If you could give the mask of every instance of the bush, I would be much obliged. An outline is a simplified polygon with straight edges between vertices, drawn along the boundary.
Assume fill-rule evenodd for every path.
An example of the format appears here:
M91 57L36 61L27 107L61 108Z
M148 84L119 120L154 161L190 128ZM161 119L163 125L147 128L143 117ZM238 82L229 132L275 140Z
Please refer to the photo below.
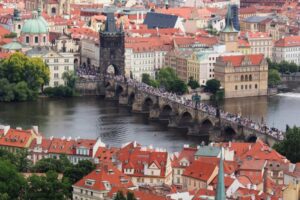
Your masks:
M48 87L44 89L44 94L48 96L49 97L71 97L75 95L75 94L74 90L69 87L65 86L59 86L55 87Z

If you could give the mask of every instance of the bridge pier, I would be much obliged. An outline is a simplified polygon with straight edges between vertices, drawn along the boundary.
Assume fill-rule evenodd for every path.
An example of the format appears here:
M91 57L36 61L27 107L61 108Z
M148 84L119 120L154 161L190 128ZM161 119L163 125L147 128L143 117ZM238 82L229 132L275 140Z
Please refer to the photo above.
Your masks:
M119 104L122 105L128 105L128 98L126 94L125 95L121 94L119 97Z
M155 120L159 119L160 114L160 110L156 108L157 109L151 109L150 111L149 118L153 120Z
M105 98L108 99L115 99L115 92L116 91L109 89L105 91Z
M142 111L142 104L140 102L136 101L135 100L132 106L132 112L135 113L141 113Z

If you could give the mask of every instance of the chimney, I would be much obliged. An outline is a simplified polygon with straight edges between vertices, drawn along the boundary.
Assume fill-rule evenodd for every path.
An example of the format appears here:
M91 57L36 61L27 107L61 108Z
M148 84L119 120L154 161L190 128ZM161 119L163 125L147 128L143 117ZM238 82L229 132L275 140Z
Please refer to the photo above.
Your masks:
M38 137L37 135L36 142L38 145L41 145L42 141L42 136L40 134Z
M4 132L4 136L7 134L10 129L10 126L4 126L3 128Z
M33 128L34 133L39 134L38 130L38 126L32 126L32 130Z
M232 145L231 141L229 141L228 146L230 149Z

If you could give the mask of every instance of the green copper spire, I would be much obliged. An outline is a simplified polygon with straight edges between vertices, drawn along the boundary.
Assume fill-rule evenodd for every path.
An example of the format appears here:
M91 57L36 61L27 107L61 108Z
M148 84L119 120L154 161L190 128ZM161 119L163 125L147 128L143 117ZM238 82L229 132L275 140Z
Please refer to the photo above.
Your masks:
M228 5L227 10L226 18L225 19L226 23L225 28L221 31L224 32L239 32L234 28L233 24L233 20L232 22L233 17L232 16L231 5Z
M221 153L219 165L218 176L217 182L216 195L215 200L226 200L225 188L224 179L224 171L223 162L222 147L221 149Z

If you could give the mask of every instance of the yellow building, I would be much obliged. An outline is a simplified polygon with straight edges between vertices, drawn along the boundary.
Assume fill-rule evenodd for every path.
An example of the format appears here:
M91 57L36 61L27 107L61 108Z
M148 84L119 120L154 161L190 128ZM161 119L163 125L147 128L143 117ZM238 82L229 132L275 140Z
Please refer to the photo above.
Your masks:
M217 60L215 67L215 78L221 82L221 86L225 89L225 98L245 97L252 96L258 96L267 95L268 75L268 66L263 54L249 55L225 56L220 56Z
M299 200L300 198L300 184L294 185L296 184L290 184L285 188L283 190L283 199L286 200Z
M200 63L198 59L196 54L194 54L196 53L192 54L190 59L188 59L187 64L187 75L188 79L191 77L199 83L200 83Z

